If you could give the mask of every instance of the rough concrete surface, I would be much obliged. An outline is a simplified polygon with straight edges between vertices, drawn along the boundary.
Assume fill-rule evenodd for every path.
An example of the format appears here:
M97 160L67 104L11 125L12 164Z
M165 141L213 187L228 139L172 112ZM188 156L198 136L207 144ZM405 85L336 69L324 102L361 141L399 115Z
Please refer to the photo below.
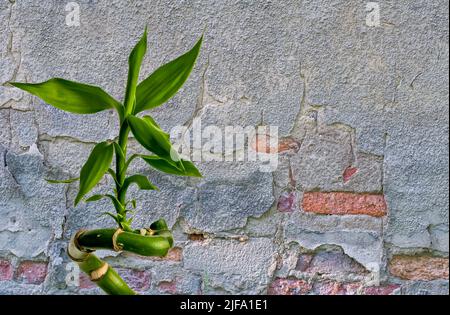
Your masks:
M110 219L99 214L112 208L107 201L73 207L78 185L49 185L44 178L76 176L95 142L117 137L117 115L110 110L87 116L65 113L6 84L10 81L42 82L55 76L99 86L121 101L126 81L128 55L147 24L149 29L148 52L142 67L141 79L190 48L203 31L205 36L201 54L188 81L175 97L151 113L166 131L176 125L191 126L197 117L204 127L278 125L280 138L291 145L279 146L279 166L272 172L263 172L252 162L196 162L204 177L200 179L179 178L157 173L137 163L132 170L143 170L162 192L130 192L139 200L135 226L146 226L162 216L174 230L176 248L166 259L152 259L106 252L102 255L141 293L155 294L448 294L449 208L449 93L448 0L378 1L380 21L376 26L367 22L366 1L271 0L156 0L77 0L80 10L80 26L66 25L66 1L0 0L0 256L0 294L97 294L102 292L83 277L75 287L66 283L69 259L65 252L67 241L76 230L113 225ZM324 215L319 203L338 192L346 192L361 211L348 215L331 208ZM386 202L387 211L373 217L364 203L368 194ZM304 211L302 202L306 192L314 192L319 206L309 206L314 211ZM106 177L95 191L106 191L113 183Z

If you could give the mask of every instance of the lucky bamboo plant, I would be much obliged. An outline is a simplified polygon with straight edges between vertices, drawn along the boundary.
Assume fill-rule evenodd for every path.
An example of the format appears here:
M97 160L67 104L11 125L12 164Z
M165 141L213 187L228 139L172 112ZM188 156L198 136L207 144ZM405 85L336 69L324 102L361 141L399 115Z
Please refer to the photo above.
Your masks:
M116 211L115 214L108 212L117 224L117 228L78 231L71 239L67 251L70 258L78 263L81 269L101 288L108 294L135 294L111 266L94 255L95 249L110 249L116 251L127 251L146 256L165 256L173 243L172 233L168 229L166 222L161 219L144 228L132 228L132 219L129 215L136 206L136 200L127 200L127 189L133 184L144 190L158 190L144 174L128 174L129 167L133 160L141 159L157 170L173 175L201 177L200 173L191 161L181 159L172 147L168 133L164 132L150 115L138 116L142 112L162 105L176 93L188 78L198 56L202 41L201 37L193 48L179 57L157 69L154 73L138 84L138 78L142 62L147 49L147 29L130 54L128 62L129 68L127 84L123 104L116 100L99 87L56 78L37 84L10 82L10 84L40 98L45 102L57 108L76 114L91 114L110 109L117 110L120 128L116 139L103 141L95 145L83 167L78 178L63 180L47 180L52 183L70 183L79 180L79 189L74 202L76 206L80 201L93 202L105 198L110 199ZM115 183L112 194L97 194L86 197L105 175L111 176ZM147 155L135 154L127 157L127 144L130 131L139 144L152 153ZM115 155L115 170L112 164Z

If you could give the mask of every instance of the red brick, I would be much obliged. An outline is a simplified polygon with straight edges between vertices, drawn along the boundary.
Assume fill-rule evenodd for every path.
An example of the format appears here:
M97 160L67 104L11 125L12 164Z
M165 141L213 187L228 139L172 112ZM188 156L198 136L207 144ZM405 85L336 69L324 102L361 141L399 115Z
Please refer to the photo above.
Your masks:
M376 217L381 217L387 214L387 206L383 195L375 194L364 194L344 192L306 192L303 197L302 203L302 207L305 212L311 212L319 214L350 215L368 215Z
M281 138L279 142L278 148L278 152L280 153L289 151L292 152L298 152L300 148L300 143L292 138L288 137L284 138Z
M8 260L0 260L0 281L5 281L12 280L13 278L13 268L11 264Z
M281 153L289 151L292 152L298 152L300 148L300 143L292 138L291 137L287 137L279 139L277 147L271 146L271 139L270 135L257 135L251 142L251 148L257 152L266 153ZM272 145L277 143L276 140L272 140L273 144Z
M202 234L189 234L188 237L189 240L192 241L201 242L205 240L205 236Z
M447 258L427 256L416 256L396 255L390 260L389 269L391 274L396 277L407 280L423 280L427 281L441 279L449 279L449 259Z
M171 261L178 262L182 261L182 248L178 247L173 247L175 248L171 248L168 253L165 257L149 257L147 258L151 260L162 261Z
M182 259L182 248L178 247L175 247L170 250L169 250L168 254L165 258L166 260L180 262Z
M304 280L279 278L270 284L267 294L272 295L305 295L309 293L313 286Z
M177 291L177 286L176 281L163 281L158 284L158 286L159 290L164 293L175 294Z
M356 282L346 283L342 283L334 281L325 281L321 282L315 283L314 288L314 293L318 295L358 295L361 290L363 284Z
M29 284L39 284L43 283L46 277L47 273L47 268L48 262L42 262L24 261L20 263L20 264L16 272L15 280Z
M130 269L124 268L117 268L117 272L122 278L133 290L138 291L143 291L147 290L150 286L150 276L147 272L139 270Z
M372 287L368 287L364 288L364 294L367 295L389 295L393 294L395 290L399 289L401 287L398 285L392 284L390 285L380 286Z
M355 167L350 167L352 166L345 168L343 175L343 179L344 183L348 182L352 176L358 172L358 169Z
M281 212L294 212L297 208L297 194L294 192L283 192L279 198L277 206L277 209Z

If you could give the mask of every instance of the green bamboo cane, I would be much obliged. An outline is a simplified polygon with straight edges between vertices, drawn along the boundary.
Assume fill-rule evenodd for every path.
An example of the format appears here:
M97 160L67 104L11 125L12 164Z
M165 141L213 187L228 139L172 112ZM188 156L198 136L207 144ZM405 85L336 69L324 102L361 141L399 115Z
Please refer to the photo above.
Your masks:
M80 269L88 275L91 281L95 282L104 291L108 294L121 295L132 295L136 294L126 283L112 267L94 255L94 251L98 249L106 249L118 251L126 251L135 253L144 256L156 256L161 257L165 256L170 248L173 244L173 238L164 220L160 220L153 223L150 228L127 232L120 229L102 229L79 231L73 236L69 244L68 250L68 254L71 259L78 263Z
M98 249L107 249L117 251L126 251L145 256L165 256L173 243L173 237L164 220L155 221L149 228L136 230L131 227L132 218L127 218L127 213L132 213L136 206L135 200L127 200L126 196L129 185L136 184L141 190L158 190L144 174L127 175L127 170L131 162L137 157L142 158L151 168L171 175L201 177L200 173L191 161L181 159L172 146L169 134L165 133L152 117L148 115L139 118L140 113L162 105L178 91L187 79L194 66L202 45L203 35L189 51L155 70L152 74L142 81L138 82L141 65L147 49L147 29L130 54L128 60L129 68L124 103L119 102L99 87L59 78L55 78L39 83L8 82L12 85L36 96L56 108L77 114L92 114L111 109L116 109L118 115L120 128L117 140L106 140L96 144L80 172L80 177L62 180L48 180L49 183L68 183L79 181L78 193L74 201L75 207L80 201L93 202L105 198L111 199L117 214L107 213L118 223L118 229L110 228L87 231L80 231L72 237L68 247L68 254L93 281L108 294L136 294L121 278L113 268L92 253ZM107 173L115 180L114 194L96 195L86 197ZM127 145L130 131L141 146L151 153L151 155L134 155L127 159ZM116 165L115 171L110 167L115 153ZM131 210L127 207L130 203L134 206Z

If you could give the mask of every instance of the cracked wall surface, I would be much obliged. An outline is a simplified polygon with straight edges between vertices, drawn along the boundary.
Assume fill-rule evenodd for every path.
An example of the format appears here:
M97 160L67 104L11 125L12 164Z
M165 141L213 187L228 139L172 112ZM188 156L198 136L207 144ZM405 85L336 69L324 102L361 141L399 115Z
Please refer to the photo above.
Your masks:
M274 172L261 172L255 162L197 162L204 179L181 178L155 173L137 162L133 169L143 171L161 189L159 193L130 191L138 200L135 226L145 226L162 216L174 230L175 246L166 259L141 258L123 253L100 253L138 292L153 294L448 294L448 210L449 54L448 1L380 1L380 26L367 26L366 1L235 0L76 1L80 6L80 26L66 26L66 1L0 0L0 253L0 294L101 293L81 274L78 286L68 286L66 244L76 230L113 225L109 218L98 216L112 207L107 201L73 206L78 184L49 185L44 178L76 177L95 142L117 138L117 116L111 111L81 116L65 113L8 85L7 81L40 82L56 76L100 86L121 101L126 80L128 54L147 24L149 29L148 52L142 67L141 78L188 49L205 29L205 39L199 59L186 85L166 104L151 112L165 131L176 125L191 127L196 119L201 119L202 126L279 126L279 166ZM113 183L106 177L93 192L105 192ZM131 140L130 151L139 147Z

